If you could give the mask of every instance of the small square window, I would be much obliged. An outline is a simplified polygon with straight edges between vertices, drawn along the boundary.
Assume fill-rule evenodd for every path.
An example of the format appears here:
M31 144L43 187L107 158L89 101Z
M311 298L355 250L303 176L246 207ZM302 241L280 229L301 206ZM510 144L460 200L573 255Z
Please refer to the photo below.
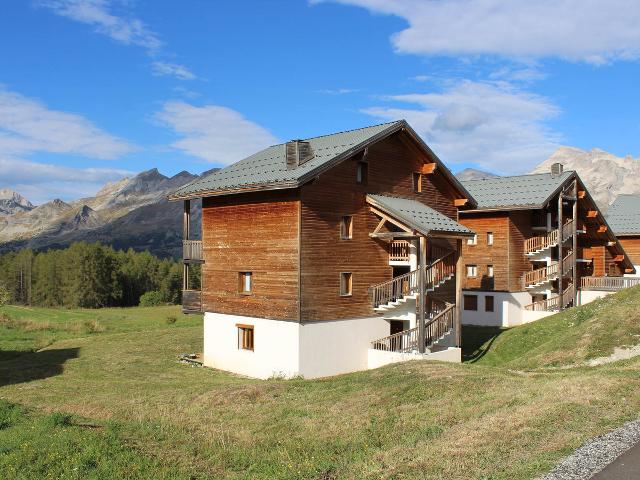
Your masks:
M493 232L487 232L487 245L493 246L494 239Z
M418 172L414 172L413 175L413 189L415 193L419 193L422 192L422 174Z
M478 299L477 295L464 295L463 298L463 304L464 310L473 311L477 311L478 307Z
M485 296L485 311L488 312L493 312L494 310L494 296Z
M477 265L466 265L466 276L469 277L477 277Z
M494 269L493 265L487 265L487 276L490 277L494 277Z
M368 163L366 162L360 161L357 163L357 167L356 182L359 184L366 185L367 183L368 169Z
M473 237L468 238L467 240L467 244L470 245L477 245L477 234L474 234Z
M236 324L238 331L238 349L245 350L254 350L254 326L252 325Z
M353 239L353 216L343 216L341 221L340 230L340 235L341 239Z
M352 272L342 272L340 275L340 296L352 296Z
M240 272L238 278L238 290L240 294L250 295L252 292L252 272Z

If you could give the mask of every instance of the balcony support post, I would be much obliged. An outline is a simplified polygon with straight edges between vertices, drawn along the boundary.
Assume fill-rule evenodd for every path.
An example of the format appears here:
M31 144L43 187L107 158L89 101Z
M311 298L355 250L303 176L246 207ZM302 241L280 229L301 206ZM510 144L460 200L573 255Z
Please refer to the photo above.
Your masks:
M573 286L573 307L577 306L578 293L577 282L577 253L578 241L577 232L578 212L577 189L577 180L574 180L573 188L573 192L572 194L575 199L573 203L573 222L572 233L573 235L572 242L573 260L572 265L573 269L572 272L573 276L572 280Z
M190 216L191 208L189 199L184 200L183 227L183 240L189 240L190 236ZM184 247L183 249L183 290L189 290L189 264L184 257Z
M419 238L419 285L418 308L418 349L420 353L425 353L426 347L425 329L426 313L426 266L427 244L427 238L421 235Z
M563 251L563 239L564 235L563 228L563 192L561 191L558 196L558 298L559 302L558 306L559 310L563 310L563 298L564 282L563 259L564 258Z

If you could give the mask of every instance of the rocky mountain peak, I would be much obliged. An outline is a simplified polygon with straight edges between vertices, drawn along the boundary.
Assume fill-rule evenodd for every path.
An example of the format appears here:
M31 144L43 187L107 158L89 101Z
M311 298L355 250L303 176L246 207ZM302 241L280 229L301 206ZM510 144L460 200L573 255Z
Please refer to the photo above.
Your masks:
M36 207L31 202L18 193L10 189L0 189L0 215L12 215L16 213L28 211Z
M466 168L455 175L460 181L477 180L485 178L492 178L497 177L497 175L484 171L472 168Z

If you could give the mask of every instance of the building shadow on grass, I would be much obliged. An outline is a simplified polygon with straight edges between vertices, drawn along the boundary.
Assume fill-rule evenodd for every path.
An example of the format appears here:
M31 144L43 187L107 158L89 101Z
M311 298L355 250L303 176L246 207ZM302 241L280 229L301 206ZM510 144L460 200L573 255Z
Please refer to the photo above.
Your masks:
M484 327L463 325L462 330L462 350L463 362L470 363L478 362L491 348L494 342L499 335L503 333L506 329L499 327Z
M79 357L79 348L66 348L64 349L53 349L34 352L0 351L0 387L8 385L30 382L36 380L40 380L58 375L62 373L64 369L63 365L68 360Z

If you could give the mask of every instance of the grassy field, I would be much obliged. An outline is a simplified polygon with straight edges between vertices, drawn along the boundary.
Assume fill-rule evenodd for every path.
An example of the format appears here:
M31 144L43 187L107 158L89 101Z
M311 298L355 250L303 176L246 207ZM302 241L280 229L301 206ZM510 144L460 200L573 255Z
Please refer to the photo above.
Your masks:
M67 311L6 307L0 310L6 317L0 328L0 478L283 478L328 479L393 478L518 479L534 478L587 439L637 417L640 409L640 358L594 367L582 366L584 360L611 354L615 346L640 344L638 319L640 288L524 327L509 330L465 329L467 363L458 365L416 361L322 380L252 380L210 369L195 368L176 362L177 353L201 351L201 317L180 315L175 307L89 311Z

